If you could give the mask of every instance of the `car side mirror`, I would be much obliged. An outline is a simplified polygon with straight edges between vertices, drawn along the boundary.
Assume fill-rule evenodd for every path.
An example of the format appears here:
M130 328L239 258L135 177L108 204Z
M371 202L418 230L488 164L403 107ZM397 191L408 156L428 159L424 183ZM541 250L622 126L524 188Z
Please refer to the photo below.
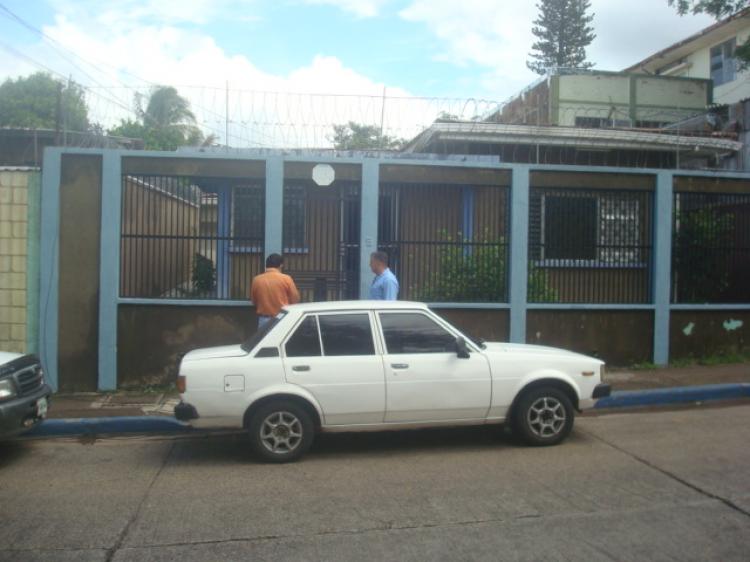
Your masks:
M469 349L466 342L464 338L460 336L456 338L456 353L458 358L462 359L466 359L470 358L470 354Z

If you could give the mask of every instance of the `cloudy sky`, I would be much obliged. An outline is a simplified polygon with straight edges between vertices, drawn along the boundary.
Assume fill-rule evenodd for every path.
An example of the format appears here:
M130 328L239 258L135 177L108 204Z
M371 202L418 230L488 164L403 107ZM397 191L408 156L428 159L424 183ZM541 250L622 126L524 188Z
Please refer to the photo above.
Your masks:
M26 74L42 67L97 90L96 111L116 116L120 105L132 105L130 88L156 83L177 85L196 104L204 108L207 122L215 112L218 124L224 101L221 91L229 81L231 89L259 92L293 92L381 96L385 86L388 96L485 99L503 101L536 78L524 65L533 39L530 29L537 10L532 0L37 0L0 0L0 79ZM591 0L597 37L587 53L598 69L619 70L713 22L705 16L678 17L664 0ZM253 119L253 106L264 104L258 93L229 102L237 121ZM366 111L378 112L376 103Z

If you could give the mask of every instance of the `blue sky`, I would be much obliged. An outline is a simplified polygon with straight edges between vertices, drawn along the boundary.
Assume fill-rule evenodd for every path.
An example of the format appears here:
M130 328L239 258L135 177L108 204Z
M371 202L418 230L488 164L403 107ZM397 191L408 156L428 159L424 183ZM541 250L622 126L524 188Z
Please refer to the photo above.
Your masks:
M232 89L250 91L298 92L379 96L386 87L389 97L472 98L503 101L536 78L524 65L533 39L530 30L536 11L534 0L34 0L0 0L1 4L46 34L46 40L0 13L0 79L34 72L42 66L94 89L92 104L100 122L117 120L131 103L133 91L153 83L172 83L197 106L205 108L202 118L209 127L225 109L216 90L229 82ZM592 0L597 37L588 50L589 57L600 69L619 70L713 22L705 16L678 17L664 0ZM395 127L437 112L461 108L460 102L432 102L430 106L389 105L388 119ZM279 119L278 113L260 115L256 107L269 101L258 94L247 94L231 102L237 123L266 123ZM315 124L349 118L356 103L338 100L334 105L315 109ZM368 97L361 121L379 120L380 107ZM295 97L292 109L302 111L303 103Z

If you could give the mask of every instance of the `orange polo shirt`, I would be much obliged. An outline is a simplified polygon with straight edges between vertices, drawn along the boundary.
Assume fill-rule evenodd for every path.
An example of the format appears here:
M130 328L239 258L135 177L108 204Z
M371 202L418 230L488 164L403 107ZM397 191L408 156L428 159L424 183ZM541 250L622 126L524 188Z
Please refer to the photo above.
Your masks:
M301 298L293 279L276 268L267 268L265 273L257 275L252 281L251 292L251 300L255 305L257 314L263 316L275 316L280 312L283 306L298 303Z

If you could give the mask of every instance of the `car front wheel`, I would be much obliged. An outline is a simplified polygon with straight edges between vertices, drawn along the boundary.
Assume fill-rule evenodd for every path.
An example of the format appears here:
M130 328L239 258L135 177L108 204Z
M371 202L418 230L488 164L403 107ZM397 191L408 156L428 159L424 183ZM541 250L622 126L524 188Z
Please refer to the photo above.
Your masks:
M252 417L249 426L249 433L252 446L257 456L266 461L279 463L295 461L307 452L312 444L314 435L314 424L305 409L291 401L278 401L261 406Z
M565 439L572 430L574 418L574 409L570 400L564 392L554 387L540 387L525 392L521 397L515 409L513 417L513 428L515 432L525 443L535 446L543 446L556 445Z

